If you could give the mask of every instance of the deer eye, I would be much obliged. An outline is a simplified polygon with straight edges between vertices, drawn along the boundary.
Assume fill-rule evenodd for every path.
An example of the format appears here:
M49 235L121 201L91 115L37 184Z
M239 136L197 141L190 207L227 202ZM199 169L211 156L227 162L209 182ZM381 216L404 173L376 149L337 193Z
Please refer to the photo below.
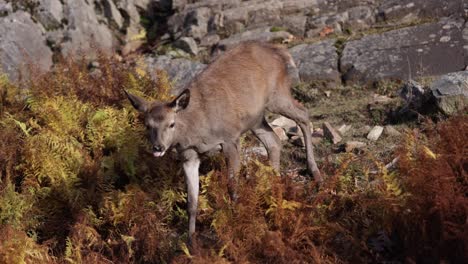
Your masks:
M172 123L171 123L169 127L172 128L174 128L175 124L175 122L174 122Z

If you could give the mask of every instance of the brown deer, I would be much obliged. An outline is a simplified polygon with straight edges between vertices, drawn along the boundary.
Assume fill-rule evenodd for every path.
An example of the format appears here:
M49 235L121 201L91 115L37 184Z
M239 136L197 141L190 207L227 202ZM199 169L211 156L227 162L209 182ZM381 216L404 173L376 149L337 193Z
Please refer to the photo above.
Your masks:
M216 59L188 85L188 86L172 103L148 102L137 96L127 93L129 100L136 109L144 113L150 141L153 147L153 155L160 158L173 146L182 156L188 193L189 237L195 232L195 226L199 189L199 155L215 149L221 149L227 160L230 186L234 185L240 168L240 136L249 130L261 141L267 150L271 165L279 172L281 142L265 119L265 111L276 113L294 120L300 127L305 138L308 168L317 182L321 182L322 178L314 158L308 113L306 109L293 99L290 92L291 81L288 72L288 66L295 67L292 57L285 49L265 43L253 42L245 42L227 51ZM234 193L231 187L230 192L232 198Z

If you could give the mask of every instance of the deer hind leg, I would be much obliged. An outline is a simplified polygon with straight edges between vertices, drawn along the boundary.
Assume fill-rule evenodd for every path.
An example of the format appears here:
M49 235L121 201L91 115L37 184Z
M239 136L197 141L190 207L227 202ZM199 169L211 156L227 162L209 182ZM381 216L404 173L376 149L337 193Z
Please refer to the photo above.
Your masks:
M275 134L273 130L268 123L264 117L261 122L251 130L256 137L260 140L265 147L267 151L271 165L275 169L279 172L280 168L280 159L281 143L279 137Z
M289 94L284 95L276 95L274 101L268 104L267 109L272 112L282 115L293 120L298 124L302 131L305 139L306 150L307 156L307 163L309 171L314 177L315 181L319 182L323 181L322 177L315 160L312 142L312 136L310 130L309 116L307 110L301 105L293 100Z
M196 219L198 205L199 183L199 170L200 160L197 153L193 150L188 150L183 153L185 160L183 166L185 174L185 178L187 186L188 198L188 203L189 223L189 241L190 241L195 231Z
M231 142L226 142L222 144L223 153L226 158L228 167L229 185L229 193L232 200L236 201L238 197L235 191L237 184L238 180L238 176L240 169L240 152L239 154L240 146L240 140L239 138Z

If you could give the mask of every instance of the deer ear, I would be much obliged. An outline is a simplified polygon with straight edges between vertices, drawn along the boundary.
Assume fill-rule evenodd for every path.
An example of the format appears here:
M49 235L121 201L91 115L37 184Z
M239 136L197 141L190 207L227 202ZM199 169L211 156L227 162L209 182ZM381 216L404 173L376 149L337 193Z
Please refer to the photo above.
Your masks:
M188 89L186 89L173 101L168 105L173 108L174 108L175 112L177 112L184 109L188 106L190 99L190 90Z
M143 112L147 111L148 107L148 102L144 99L138 96L130 94L125 89L124 91L134 108L141 112Z

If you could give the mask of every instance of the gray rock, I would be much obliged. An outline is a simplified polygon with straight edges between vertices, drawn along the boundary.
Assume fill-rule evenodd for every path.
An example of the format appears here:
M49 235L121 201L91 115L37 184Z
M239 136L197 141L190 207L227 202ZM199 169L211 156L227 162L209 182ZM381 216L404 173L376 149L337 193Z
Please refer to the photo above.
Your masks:
M132 0L121 0L116 3L118 9L122 14L125 20L124 27L125 35L122 39L122 53L125 55L138 49L144 43L145 39L144 36L142 39L141 33L144 29L140 22L140 15L135 4L140 2Z
M117 29L121 29L122 28L124 24L124 20L117 7L112 0L103 0L102 2L104 10L104 15L109 19L110 23L114 25Z
M398 79L406 79L417 76L437 75L455 71L464 68L463 47L461 29L464 22L457 20L444 20L437 23L431 23L395 30L379 34L367 36L359 40L351 41L346 44L341 61L341 70L344 74L344 80L348 83L368 83L372 81L389 78Z
M363 142L357 141L347 141L345 145L345 151L347 152L351 152L356 149L361 149L365 147L366 147L367 144Z
M273 130L274 132L278 137L281 141L285 141L288 140L288 137L285 131L282 127L274 127Z
M210 18L212 14L210 8L203 7L190 12L186 16L184 23L185 29L187 33L186 35L192 37L197 40L199 40L205 36L208 32L208 23Z
M324 122L323 125L324 136L333 142L333 144L335 144L339 143L342 139L338 132L327 122Z
M450 115L455 113L463 109L468 106L468 71L462 71L460 72L450 73L442 77L434 82L431 86L432 94L436 99L438 108L445 114Z
M219 43L220 39L219 35L215 34L211 34L207 35L201 39L200 44L201 47L211 47Z
M342 126L341 125L339 129L338 127L338 131L343 137L352 127L352 125L348 125L344 124Z
M402 135L401 134L397 129L396 129L392 126L390 125L386 125L384 128L384 132L389 136L397 137Z
M247 31L237 34L231 36L231 37L221 40L218 45L220 48L227 49L240 43L246 41L252 40L264 42L270 42L275 40L286 41L291 39L294 37L290 33L283 31L274 32L270 32L270 28L262 28L258 29L252 30Z
M152 57L146 57L146 63L150 72L154 74L156 71L156 69L161 69L166 71L171 79L175 82L173 89L173 94L178 95L190 82L190 81L206 67L206 65L198 62L182 58L173 59L167 56L160 56L156 58ZM152 77L157 78L157 75Z
M371 130L367 136L367 140L368 139L372 141L377 141L380 137L384 129L384 127L380 126L374 126Z
M426 91L422 85L412 80L406 82L399 91L399 94L402 99L406 102L406 106L411 109L420 109L427 101L427 95Z
M312 44L301 44L290 49L290 52L298 68L301 81L305 82L316 81L325 81L331 86L335 86L341 82L341 77L338 68L338 55L334 46L335 40L327 40Z
M47 47L45 37L43 34L44 28L40 25L33 22L30 15L23 11L19 11L4 17L0 17L0 60L1 70L8 75L11 80L16 81L18 78L18 70L21 70L25 64L32 63L40 70L45 71L49 70L52 65L52 51Z
M174 46L183 50L184 51L189 53L193 55L197 55L198 53L198 48L197 44L193 38L189 37L183 37L179 39L174 43Z
M290 16L284 16L282 19L282 26L287 27L288 31L295 35L300 36L304 36L306 28L307 20L307 16L303 15L292 15Z
M47 30L59 28L61 25L63 17L63 7L62 3L58 0L40 0L37 12L35 16L37 19Z
M279 116L281 117L277 118L271 122L271 126L276 127L282 127L284 130L289 131L292 127L296 127L296 123L295 121L290 119L283 116Z
M462 33L462 38L463 36L464 45L463 43L464 50L465 66L468 66L468 23L465 23L465 25L464 29ZM468 2L467 5L468 7ZM468 11L468 8L467 9Z
M74 0L69 2L65 7L65 13L68 20L68 28L65 34L65 41L62 45L62 52L65 56L80 53L84 54L91 59L97 55L96 48L101 50L106 53L112 53L114 46L114 41L112 33L107 26L99 22L93 7L83 0Z
M305 147L305 142L304 137L296 136L292 136L290 140L292 144L294 144L296 146L301 147Z
M423 18L436 18L450 16L463 17L463 1L451 1L429 0L413 0L409 1L405 0L384 0L378 9L380 19L396 21L401 23Z
M320 36L324 29L328 27L332 29L334 33L342 33L344 29L348 29L352 31L362 30L368 28L375 23L375 13L373 9L367 6L355 6L345 11L336 13L336 12L331 13L320 16L310 16L307 25L309 29L307 32L307 37L315 37Z
M13 10L12 6L10 2L5 2L4 0L0 0L0 17L3 17L8 15L12 13L13 11Z

